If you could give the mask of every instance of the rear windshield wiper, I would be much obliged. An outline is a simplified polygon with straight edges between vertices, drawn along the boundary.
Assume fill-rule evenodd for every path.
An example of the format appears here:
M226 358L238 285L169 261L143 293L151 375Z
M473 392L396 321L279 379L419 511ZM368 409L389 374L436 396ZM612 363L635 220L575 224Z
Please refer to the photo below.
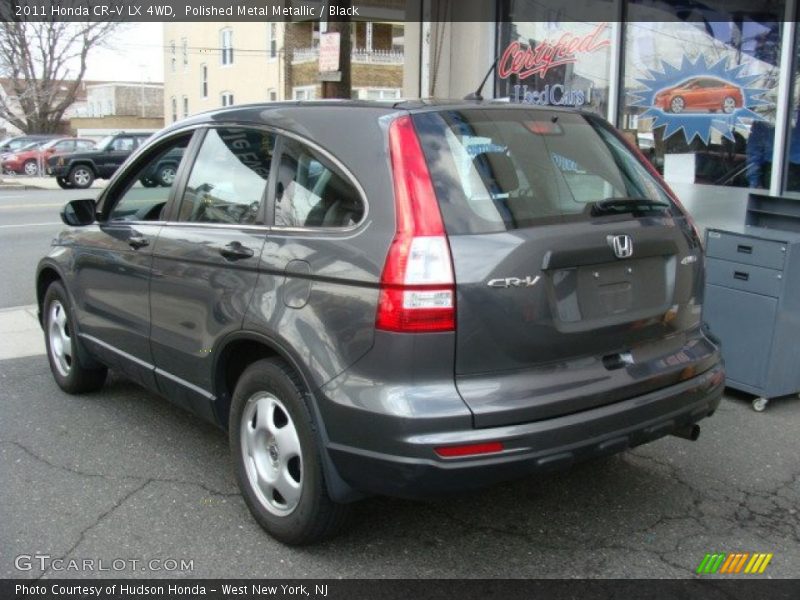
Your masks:
M617 197L606 199L592 203L590 203L592 215L632 213L655 211L664 211L670 209L670 204L664 201L647 198L627 197Z

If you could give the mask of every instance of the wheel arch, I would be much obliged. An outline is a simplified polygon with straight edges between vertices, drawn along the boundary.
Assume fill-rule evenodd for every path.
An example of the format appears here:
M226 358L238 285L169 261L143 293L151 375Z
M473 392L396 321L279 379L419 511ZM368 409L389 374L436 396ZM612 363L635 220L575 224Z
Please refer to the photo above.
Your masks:
M215 418L226 431L229 425L229 413L233 390L238 379L248 366L258 360L275 357L283 360L296 372L303 382L304 388L302 395L307 404L312 417L321 455L326 484L330 497L337 502L350 502L363 498L363 494L354 489L341 478L328 453L328 435L317 402L309 374L303 369L299 360L282 344L278 340L257 332L247 331L239 331L222 339L214 353L212 377L212 389L216 400L214 404Z

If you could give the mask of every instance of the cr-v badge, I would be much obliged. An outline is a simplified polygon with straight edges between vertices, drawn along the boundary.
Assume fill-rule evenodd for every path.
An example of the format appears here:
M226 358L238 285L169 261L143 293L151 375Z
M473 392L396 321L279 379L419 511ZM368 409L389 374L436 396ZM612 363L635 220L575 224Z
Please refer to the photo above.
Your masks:
M617 258L623 259L631 257L633 253L633 242L631 237L625 233L621 235L611 235L607 236L607 241L612 248Z
M515 277L492 279L486 284L491 287L498 288L521 287L532 287L542 278L538 275L534 277L527 276L523 279Z

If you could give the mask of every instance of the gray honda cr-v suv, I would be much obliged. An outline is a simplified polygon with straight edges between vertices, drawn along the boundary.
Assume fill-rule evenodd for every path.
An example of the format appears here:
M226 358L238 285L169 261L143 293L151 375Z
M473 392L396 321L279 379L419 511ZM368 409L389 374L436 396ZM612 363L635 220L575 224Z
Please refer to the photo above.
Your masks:
M654 171L614 130L595 116L578 112L475 102L405 103L318 102L233 107L183 120L157 134L120 169L98 199L69 202L61 216L68 225L38 267L36 286L50 364L57 384L71 394L99 389L109 367L228 430L237 478L252 515L270 533L286 543L311 543L341 528L349 503L369 493L416 497L471 488L622 450L670 434L696 438L699 420L715 412L724 382L718 349L700 328L703 252L691 220ZM180 161L170 186L145 187L141 178L168 153Z

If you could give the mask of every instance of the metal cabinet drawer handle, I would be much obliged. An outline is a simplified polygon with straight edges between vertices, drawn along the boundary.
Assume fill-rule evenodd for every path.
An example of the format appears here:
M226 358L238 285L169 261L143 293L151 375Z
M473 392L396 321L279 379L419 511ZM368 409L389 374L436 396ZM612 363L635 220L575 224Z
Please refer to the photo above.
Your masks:
M743 245L738 245L737 248L737 252L747 254L752 254L753 250L753 246Z
M733 275L735 279L744 281L748 281L749 279L749 273L740 271L735 271Z

